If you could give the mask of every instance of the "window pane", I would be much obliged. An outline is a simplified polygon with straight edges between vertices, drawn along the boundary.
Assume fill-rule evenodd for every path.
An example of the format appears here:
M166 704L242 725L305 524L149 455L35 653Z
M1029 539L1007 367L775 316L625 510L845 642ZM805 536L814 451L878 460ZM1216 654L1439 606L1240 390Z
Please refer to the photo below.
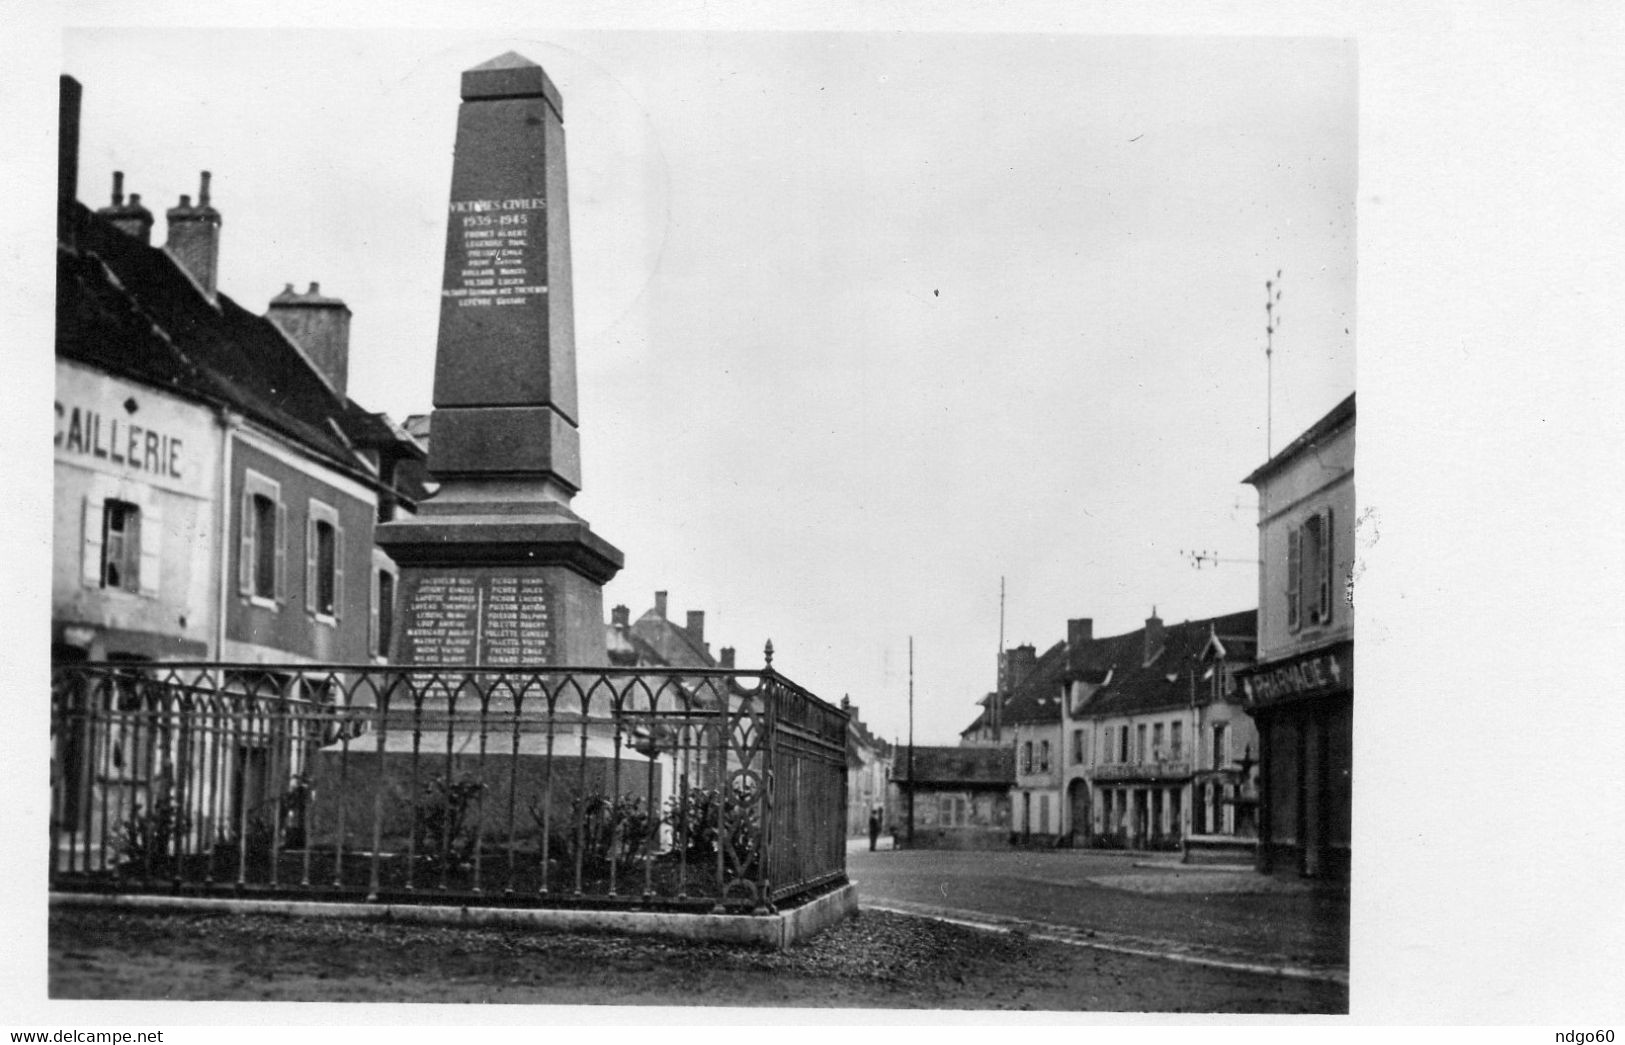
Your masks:
M253 595L269 599L275 597L276 552L276 505L270 498L257 494L252 497L254 534L254 556Z
M319 614L333 616L335 609L335 530L331 523L319 520L315 526L317 539L316 558L317 589L316 608Z

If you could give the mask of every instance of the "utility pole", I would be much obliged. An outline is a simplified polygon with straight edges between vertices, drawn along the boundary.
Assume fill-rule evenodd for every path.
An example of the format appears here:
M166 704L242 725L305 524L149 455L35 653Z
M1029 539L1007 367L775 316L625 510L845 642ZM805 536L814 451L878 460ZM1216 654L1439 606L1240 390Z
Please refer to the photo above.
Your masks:
M1273 353L1273 334L1280 326L1280 317L1275 313L1282 296L1279 286L1283 272L1278 269L1274 281L1266 280L1266 364L1267 368L1266 435L1266 462L1273 454L1272 429L1272 401L1273 379L1272 357Z
M998 744L1002 738L1001 708L1005 686L1005 579L1001 574L999 613L999 642L996 672L996 689L992 704L989 710L994 743Z
M908 709L909 713L908 777L909 787L907 798L907 838L910 849L914 840L914 794L916 786L914 759L914 715L913 670L913 641L910 635L908 645L909 667Z

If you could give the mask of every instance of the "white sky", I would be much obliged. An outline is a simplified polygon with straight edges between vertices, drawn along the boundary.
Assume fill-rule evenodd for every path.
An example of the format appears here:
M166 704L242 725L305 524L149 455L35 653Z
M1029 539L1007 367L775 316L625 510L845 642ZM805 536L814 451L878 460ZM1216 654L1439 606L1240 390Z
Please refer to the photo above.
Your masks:
M400 414L426 405L458 71L512 47L544 65L564 92L569 140L586 488L576 504L630 563L607 595L641 612L666 587L676 613L703 607L713 641L753 652L771 634L784 671L831 698L847 691L886 733L901 727L907 635L916 636L919 738L951 739L993 677L999 575L1009 576L1009 640L1054 643L1067 616L1093 615L1101 634L1137 626L1153 601L1170 621L1253 605L1246 568L1191 571L1176 552L1197 545L1242 557L1254 546L1251 492L1236 482L1262 459L1262 278L1285 268L1286 316L1277 358L1277 445L1345 395L1358 331L1360 553L1352 1022L1570 1027L1619 1010L1625 793L1613 651L1625 648L1618 524L1625 481L1625 359L1616 330L1625 262L1625 7L1596 0L1534 6L1482 0L1190 4L821 0L817 5L634 0L150 3L73 0L8 10L0 37L0 166L11 220L0 244L1 401L8 554L0 609L36 637L49 611L51 257L56 74L71 71L86 84L82 198L105 199L116 148L132 189L160 210L210 168L225 216L222 286L247 307L314 278L355 308L353 379L362 402ZM1234 78L1267 74L1210 52L1178 79L1073 35L1356 39L1358 66L1358 328L1332 319L1349 298L1339 215L1271 182L1269 162L1218 192L1283 127L1326 150L1296 155L1299 191L1344 168L1352 137L1306 115L1348 85L1298 50L1298 75L1227 91ZM387 1019L438 1037L447 1022L594 1019L594 1014L237 1006L164 1017L249 1024ZM5 824L44 838L43 702L14 699ZM46 1004L41 941L12 950L5 980L41 1026L73 1026L84 1005ZM329 28L235 50L212 34L179 60L169 48L183 26L255 24ZM651 37L579 34L656 25L692 29L867 30L863 38ZM46 871L31 846L0 847L11 896L43 897ZM46 643L7 650L12 695L45 692ZM1174 177L1209 113L1234 114L1191 157L1214 163ZM63 25L169 26L169 33L64 34ZM421 38L330 31L382 23L430 30ZM156 1010L109 1003L95 1012L141 1027ZM6 933L38 935L44 918L26 901ZM191 92L213 118L165 125ZM1203 1036L1256 1041L1258 1028L1208 1025ZM863 1023L918 1024L918 1014L866 1014ZM1200 251L1167 237L1201 221ZM1068 33L1062 44L988 33ZM1183 92L1189 107L1144 114Z
M417 32L115 30L66 33L63 68L84 83L80 198L105 205L114 169L158 216L211 170L213 203L223 214L220 287L256 311L287 283L317 282L352 307L351 397L399 417L429 409L459 72L511 48L542 64L565 97L585 483L576 506L627 558L605 599L641 613L664 588L676 619L702 608L712 646L734 645L751 665L771 637L780 669L830 700L848 693L884 736L907 736L907 638L915 637L916 740L952 743L994 681L1001 575L1007 577L1006 639L1046 647L1064 637L1067 617L1092 616L1101 635L1138 627L1154 606L1170 622L1255 606L1256 570L1242 563L1197 570L1179 552L1193 547L1249 560L1255 555L1255 495L1239 483L1265 453L1264 279L1285 272L1275 377L1276 448L1353 390L1356 91L1353 43L1329 39L888 33L519 33L497 37Z

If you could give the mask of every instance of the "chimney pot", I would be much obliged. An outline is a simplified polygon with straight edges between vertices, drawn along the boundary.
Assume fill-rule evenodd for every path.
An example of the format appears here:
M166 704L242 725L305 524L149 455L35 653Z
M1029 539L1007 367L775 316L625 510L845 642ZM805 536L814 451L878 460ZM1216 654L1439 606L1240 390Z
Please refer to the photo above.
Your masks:
M182 194L179 199L179 208L187 209L191 207L191 197L187 194Z
M124 176L122 171L113 171L112 204L116 207L124 204L123 181Z
M667 615L667 603L668 591L657 591L655 594L655 615L661 619L665 619Z
M312 280L308 292L309 296L318 296L320 291L320 286L318 282Z
M199 207L207 207L209 204L209 187L211 176L210 172L205 170L201 172L199 196Z

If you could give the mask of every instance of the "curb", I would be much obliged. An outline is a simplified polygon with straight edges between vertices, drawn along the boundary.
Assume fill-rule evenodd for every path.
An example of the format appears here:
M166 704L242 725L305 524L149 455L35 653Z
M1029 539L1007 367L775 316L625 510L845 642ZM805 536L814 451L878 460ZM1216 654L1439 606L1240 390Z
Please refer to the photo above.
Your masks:
M687 913L480 907L163 896L49 893L49 907L83 907L175 912L222 913L449 925L514 927L560 932L606 932L757 945L783 950L850 916L858 909L856 885L850 883L798 906L772 915L722 915Z

